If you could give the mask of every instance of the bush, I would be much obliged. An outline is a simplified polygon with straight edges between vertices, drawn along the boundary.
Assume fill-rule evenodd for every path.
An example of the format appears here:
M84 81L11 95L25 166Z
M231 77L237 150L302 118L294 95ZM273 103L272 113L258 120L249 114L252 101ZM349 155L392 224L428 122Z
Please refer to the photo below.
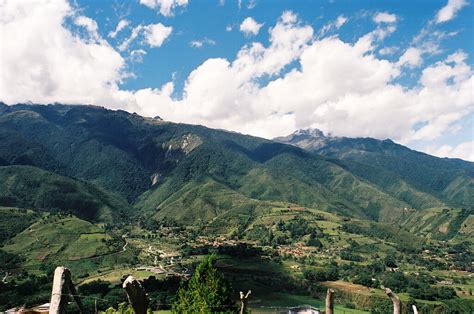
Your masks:
M99 280L92 281L88 283L86 283L78 287L78 290L80 294L88 295L97 294L101 295L102 296L106 295L110 290L109 285L110 287L110 282L104 281L99 279Z
M237 307L231 296L232 292L231 285L215 267L215 255L211 255L201 262L194 273L187 286L183 285L179 289L176 300L172 309L175 313L212 313L216 312L225 313L231 313L236 311Z
M363 285L363 286L375 288L379 286L379 281L377 280L372 280L372 276L368 273L364 272L359 274L354 278L353 283Z
M312 270L305 270L303 276L304 274L305 279L313 283L317 282L326 281L334 281L339 279L339 276L338 267L334 265L329 265L322 268L319 268L315 270L311 269Z

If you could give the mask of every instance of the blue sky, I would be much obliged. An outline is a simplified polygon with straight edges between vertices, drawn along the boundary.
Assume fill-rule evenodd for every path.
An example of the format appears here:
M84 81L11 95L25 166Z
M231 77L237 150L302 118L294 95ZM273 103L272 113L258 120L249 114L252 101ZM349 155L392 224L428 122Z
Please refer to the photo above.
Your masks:
M469 0L363 1L335 0L322 1L298 0L134 0L126 1L68 0L6 1L0 15L1 38L5 45L0 61L3 71L0 83L1 100L9 104L17 102L92 104L153 116L157 115L172 121L206 125L269 138L288 134L299 128L315 127L337 136L391 138L410 147L436 155L474 160L473 39L473 6Z
M146 87L158 87L170 80L175 72L177 85L181 87L189 73L208 58L220 57L232 60L243 45L256 41L268 43L267 27L272 27L284 10L290 10L297 14L303 21L317 30L341 15L348 17L349 21L338 31L333 33L348 42L353 42L374 28L373 15L379 12L389 12L398 16L401 20L395 33L384 41L385 46L408 46L412 40L419 32L447 2L446 0L362 1L271 0L249 1L242 0L240 7L238 0L228 0L221 2L217 0L190 0L188 4L175 9L172 16L164 16L136 1L112 1L76 0L78 7L88 16L95 19L99 25L99 31L103 37L107 39L107 34L115 29L120 20L125 19L130 21L130 26L125 29L115 38L108 41L113 45L119 45L130 33L130 27L142 24L162 23L173 28L173 34L160 48L148 49L142 63L131 63L130 68L136 74L135 78L126 80L121 86L128 89L138 89ZM425 62L434 62L459 49L474 51L472 19L473 15L472 6L459 11L454 21L440 26L443 31L460 33L443 42L443 51L431 58L427 58ZM257 36L247 37L238 29L241 22L248 16L265 25ZM190 41L206 39L214 40L215 44L208 44L199 49L190 47ZM416 84L415 80L405 79L404 84ZM138 49L140 45L135 42L129 50ZM400 54L385 57L394 61ZM229 32L225 30L228 25L234 28ZM472 65L472 54L467 61Z

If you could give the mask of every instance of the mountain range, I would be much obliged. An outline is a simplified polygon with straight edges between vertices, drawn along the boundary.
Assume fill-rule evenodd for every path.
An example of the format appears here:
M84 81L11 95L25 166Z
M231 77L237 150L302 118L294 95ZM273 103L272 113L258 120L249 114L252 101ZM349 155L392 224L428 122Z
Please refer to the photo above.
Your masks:
M149 118L119 110L114 111L95 106L47 105L20 104L9 106L0 103L0 206L25 207L41 210L65 210L87 220L108 222L138 215L154 219L173 219L185 224L204 223L223 231L244 225L261 213L283 204L311 207L345 216L391 223L406 219L407 213L418 212L431 208L450 207L472 209L474 202L474 163L458 159L439 158L415 151L389 140L325 136L320 130L300 130L289 136L269 140L201 126L172 123L156 118Z

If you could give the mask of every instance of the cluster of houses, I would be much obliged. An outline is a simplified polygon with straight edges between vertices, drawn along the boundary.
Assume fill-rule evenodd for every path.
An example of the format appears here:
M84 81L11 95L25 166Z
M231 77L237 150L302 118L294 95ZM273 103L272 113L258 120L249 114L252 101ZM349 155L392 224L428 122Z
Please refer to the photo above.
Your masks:
M207 237L198 236L195 241L200 244L202 244L210 246L217 248L217 247L226 246L236 246L238 242L234 240L226 239L225 237L221 236L217 237L213 240L209 240Z

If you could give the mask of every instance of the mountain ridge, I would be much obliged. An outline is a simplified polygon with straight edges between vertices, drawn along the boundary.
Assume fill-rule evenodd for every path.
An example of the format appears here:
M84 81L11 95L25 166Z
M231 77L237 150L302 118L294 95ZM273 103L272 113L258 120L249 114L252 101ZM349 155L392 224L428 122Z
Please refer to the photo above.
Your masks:
M37 105L21 104L5 107L0 112L0 153L0 160L9 165L28 165L91 183L127 199L130 205L152 217L163 217L156 214L171 196L178 200L174 204L182 203L187 194L177 193L190 182L215 182L247 199L250 208L254 202L283 201L366 219L393 221L403 213L404 208L423 208L465 205L469 202L472 178L468 176L455 176L440 191L424 188L424 181L405 179L403 171L394 175L393 166L398 167L400 160L388 154L376 155L378 163L367 162L364 158L397 144L390 141L367 140L379 150L363 150L364 139L355 152L347 143L348 138L334 146L321 146L317 152L278 142L228 131L212 129L197 125L178 124L137 115L120 110L115 111L95 106L51 105ZM318 130L300 132L299 136L324 137L324 141L335 141ZM439 173L431 172L420 178L437 182ZM209 212L218 212L222 204L213 202ZM191 203L192 211L200 211L198 203ZM402 148L405 154L414 154L407 148ZM204 192L212 199L212 189ZM193 189L199 196L200 190ZM174 212L167 214L172 218ZM407 168L413 163L406 163Z
M412 150L389 139L381 140L370 138L355 138L326 136L320 130L300 130L288 136L278 138L274 140L303 148L313 153L340 160L342 165L373 183L384 187L384 190L390 190L389 184L407 185L444 201L453 206L462 206L471 208L474 201L469 195L474 193L474 163L460 159L442 158L432 156L428 154ZM466 183L461 189L464 196L457 195L451 191L451 186L461 181ZM381 182L382 178L389 182ZM434 203L434 207L440 206ZM377 176L372 175L377 172Z

